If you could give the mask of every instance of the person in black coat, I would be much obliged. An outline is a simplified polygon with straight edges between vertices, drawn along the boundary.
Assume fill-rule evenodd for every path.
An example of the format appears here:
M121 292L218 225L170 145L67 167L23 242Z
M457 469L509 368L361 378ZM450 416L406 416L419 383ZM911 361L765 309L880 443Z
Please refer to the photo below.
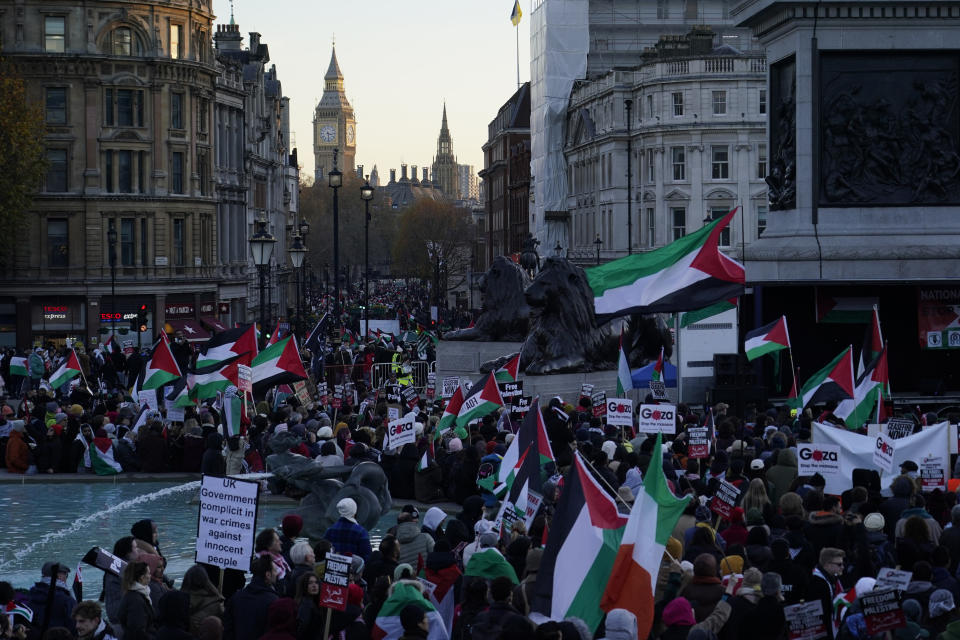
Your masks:
M210 433L206 439L206 448L203 453L201 464L201 473L206 475L223 476L226 474L226 462L222 454L223 438L220 433Z
M123 595L118 608L117 621L122 628L124 640L152 640L156 630L156 615L152 605L149 587L151 576L150 568L145 562L134 561L127 564L124 569L121 584Z
M274 587L277 578L272 558L268 555L256 558L251 564L251 572L253 577L248 585L234 595L227 601L224 616L224 640L256 640L267 631L268 607L279 597Z
M193 640L194 636L189 633L190 613L190 595L184 591L173 590L165 593L160 599L158 605L158 617L160 626L157 630L154 640Z
M64 627L75 633L75 626L72 613L76 603L65 583L70 571L66 565L52 562L48 562L43 565L41 581L34 584L28 595L28 603L33 612L33 626L30 633L31 640L40 638L43 630L55 627ZM51 602L51 580L55 581Z

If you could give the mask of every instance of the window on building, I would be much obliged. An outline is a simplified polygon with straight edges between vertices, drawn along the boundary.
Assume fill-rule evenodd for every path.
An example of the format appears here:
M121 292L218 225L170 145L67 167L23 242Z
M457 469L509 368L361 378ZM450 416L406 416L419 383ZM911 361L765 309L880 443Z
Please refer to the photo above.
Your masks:
M718 246L725 247L729 247L731 243L731 237L730 224L726 228L721 231ZM710 220L713 221L723 218L729 212L729 208L719 208L715 207L711 209Z
M48 165L45 184L45 190L48 192L64 192L68 191L68 162L66 149L47 149L46 154Z
M675 116L684 116L684 107L683 92L672 92L673 114Z
M198 105L198 126L199 132L204 133L208 132L208 122L209 102L206 98L202 98L197 101Z
M764 179L767 174L767 148L766 144L758 144L757 173L757 179Z
M729 154L727 145L714 145L712 148L712 179L729 179Z
M133 192L133 152L126 150L121 150L116 152L117 158L117 190L121 193L129 193Z
M136 89L117 89L107 88L104 93L105 103L105 125L110 126L142 127L144 123L144 104L143 91Z
M44 51L52 53L65 53L65 17L61 16L47 16L44 20Z
M712 99L713 115L725 115L727 112L727 92L723 90L718 91L712 91Z
M138 189L139 193L147 193L146 184L146 166L147 152L141 150L138 154L137 170L138 178Z
M174 266L185 266L185 223L184 219L175 219L173 222L173 262Z
M184 93L176 92L171 93L171 114L170 127L176 129L183 129L183 113Z
M255 179L254 184L254 209L261 210L266 208L266 181L262 179ZM499 197L499 186L501 178L497 177L494 182L495 197Z
M181 152L173 152L172 156L170 176L171 176L170 189L171 193L184 193L184 178L183 174L184 170L183 162L184 154Z
M68 220L63 218L47 218L47 244L49 253L48 262L48 267L59 268L69 267L68 242Z
M606 182L608 187L613 185L612 178L612 168L613 158L612 154L607 154L607 169Z
M121 220L120 229L120 264L123 266L135 266L135 254L136 250L135 219L131 218L125 218Z
M649 94L646 96L647 110L647 117L655 117L654 108L654 98L653 94Z
M759 114L767 114L767 93L766 89L759 89Z
M767 223L768 207L764 205L760 205L756 207L757 217L757 238L761 237L766 227Z
M672 164L673 170L673 181L685 181L685 150L683 146L671 147Z
M655 183L656 175L655 171L654 156L654 149L647 149L647 179L648 183Z
M647 228L647 247L653 247L655 244L655 230L656 226L655 215L655 208L651 207L646 208Z
M178 59L183 57L182 45L183 37L183 26L179 24L170 24L170 57L174 59Z
M121 26L114 29L108 35L105 41L104 52L110 55L121 56L138 56L142 55L142 47L139 39L130 27L125 27Z
M665 19L670 17L669 12L669 0L657 0L657 19Z
M115 191L114 180L114 155L113 151L106 151L104 154L104 188L107 193L112 193Z
M686 209L682 207L671 207L672 233L672 240L677 240L685 236L686 232Z
M45 120L47 124L65 124L67 121L67 110L66 106L67 94L67 89L63 87L46 87L45 104Z

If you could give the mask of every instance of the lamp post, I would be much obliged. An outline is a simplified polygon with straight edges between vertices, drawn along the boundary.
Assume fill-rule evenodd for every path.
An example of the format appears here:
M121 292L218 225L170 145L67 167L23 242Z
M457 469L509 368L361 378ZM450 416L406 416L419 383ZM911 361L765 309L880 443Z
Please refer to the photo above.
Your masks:
M599 265L600 263L600 248L603 243L598 233L594 242L596 249L596 264Z
M297 292L296 321L296 325L294 329L294 333L299 335L302 330L302 313L300 289L302 278L302 267L307 250L303 244L301 236L298 234L294 236L292 244L288 250L293 268L296 272L297 278L296 288Z
M111 272L111 311L110 315L111 325L111 337L115 336L116 313L115 312L115 286L116 264L116 253L117 233L114 221L111 219L107 233L109 248L109 261Z
M365 340L369 330L369 229L370 217L369 204L374 194L374 188L370 185L368 177L360 190L360 197L364 201L365 211L364 240L364 316L363 339Z
M303 270L304 272L301 277L301 283L300 288L305 306L311 308L311 300L309 295L308 276L311 272L308 256L308 252L304 255ZM310 224L302 217L299 226L300 234L304 247L307 251L306 240L310 230Z
M334 264L333 268L334 280L334 292L335 296L334 303L335 326L339 326L341 318L340 295L339 297L340 285L339 280L340 276L339 261L339 217L338 190L342 185L342 174L337 168L337 157L338 149L333 149L333 167L328 174L328 186L333 189L333 244Z
M563 248L560 244L558 240L554 248L553 249L553 255L558 258L563 256Z
M627 220L628 242L628 255L632 254L632 241L633 237L632 232L632 152L631 129L631 119L632 99L626 99L624 102L626 110L627 150Z
M266 220L261 219L257 221L258 230L249 240L253 260L259 272L259 295L261 330L261 349L265 341L265 336L268 324L266 315L265 280L276 241L275 237L266 230Z
M436 310L436 320L439 327L440 322L440 274L441 254L439 242L428 241L427 244L428 255L434 262L434 306Z

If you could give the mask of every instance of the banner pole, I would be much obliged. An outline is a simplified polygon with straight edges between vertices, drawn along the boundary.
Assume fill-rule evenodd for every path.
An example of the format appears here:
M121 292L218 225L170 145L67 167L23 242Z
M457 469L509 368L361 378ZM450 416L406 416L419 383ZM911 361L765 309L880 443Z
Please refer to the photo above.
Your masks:
M683 403L682 395L683 383L681 349L681 330L679 320L680 316L678 312L675 312L673 317L674 321L675 335L675 347L677 379L677 404ZM664 366L664 378L666 378L666 366Z

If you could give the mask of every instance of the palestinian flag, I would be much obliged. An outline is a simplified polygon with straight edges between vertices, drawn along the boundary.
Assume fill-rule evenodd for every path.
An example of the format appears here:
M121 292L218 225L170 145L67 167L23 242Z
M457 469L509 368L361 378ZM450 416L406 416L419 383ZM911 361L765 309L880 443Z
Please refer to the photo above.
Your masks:
M525 453L531 451L539 468L555 461L542 414L539 405L539 398L536 398L525 416L517 433L504 454L496 479L496 491L501 491L500 484L506 490L512 487L516 476L521 467ZM538 491L541 483L538 477L533 488Z
M706 307L743 293L745 278L744 266L721 253L718 246L720 236L738 210L738 206L722 218L714 221L697 231L651 252L634 254L585 270L594 295L594 305L597 316L606 317L642 313L686 311Z
M204 368L242 354L240 363L249 366L258 353L257 334L254 323L218 333L212 337L206 342L197 359L196 368Z
M429 438L424 453L418 461L416 469L418 471L426 470L435 459L435 451L434 446L435 438Z
M821 403L833 400L853 399L854 395L854 382L852 352L852 347L848 346L842 353L820 370L810 377L800 390L799 396L790 403L793 408L801 409L811 404Z
M456 423L456 419L462 406L464 398L462 386L458 386L452 397L448 401L441 417L437 425L437 431L441 434L454 427Z
M505 405L493 374L489 373L468 391L464 398L456 419L456 425L463 426L492 412Z
M32 623L34 614L33 610L24 603L11 600L5 605L4 612L13 623L14 617L18 615L25 619L28 623Z
M840 402L834 413L837 417L842 418L849 429L857 429L875 417L878 409L882 404L883 399L889 397L886 390L889 382L889 375L886 350L883 349L875 360L869 364L866 371L858 377L857 385L854 391L853 398Z
M473 554L465 568L464 575L469 576L481 577L487 580L492 580L499 577L507 577L515 584L520 584L513 567L498 550L491 548L479 551Z
M253 387L255 392L280 384L287 384L306 379L307 375L298 350L295 338L292 334L263 350L253 361Z
M575 452L574 461L564 479L564 487L553 517L535 585L531 609L557 622L569 617L581 617L592 631L596 630L604 614L599 605L605 589L619 549L627 518L618 512L616 502L589 472L579 452Z
M108 438L95 437L89 449L91 464L94 471L97 475L112 475L122 473L122 466L115 460L112 441Z
M238 386L238 368L242 355L237 355L229 359L212 365L189 372L187 384L190 399L197 401L213 398L230 386Z
M112 333L105 342L101 344L102 351L106 353L113 354L119 351L119 348L116 343L115 337Z
M50 376L49 381L51 389L57 389L77 376L82 374L81 366L77 357L75 350L71 348L70 353L67 361Z
M12 356L10 362L10 376L18 376L25 377L29 375L27 358L20 356Z
M426 566L423 572L423 577L436 586L430 596L430 601L436 608L448 633L452 633L456 603L455 598L455 586L462 573L456 564L436 570Z
M619 397L625 397L627 391L633 388L632 378L628 360L623 345L623 332L621 328L619 344L619 350L617 376L617 390L616 392Z
M858 379L863 375L869 365L875 361L884 349L884 343L879 321L878 310L874 305L871 324L867 327L857 366L857 373Z
M751 361L761 356L781 350L791 348L785 315L778 319L746 334L744 347L747 359Z
M149 390L158 388L182 376L180 369L170 350L169 343L162 339L155 344L150 359L144 364L143 382L137 389Z
M241 424L243 417L243 398L236 395L229 395L224 398L223 415L223 424L224 436L227 438L233 436L242 434Z
M79 602L83 601L83 586L82 565L82 561L79 561L74 575L74 579L72 589L75 599Z
M281 333L280 323L278 322L275 327L275 329L269 337L266 343L265 347L269 347L279 341Z
M184 376L174 383L171 390L167 394L165 398L170 406L183 408L196 405L195 401L190 397L188 384L187 383L188 377Z
M878 305L878 297L861 297L839 296L829 294L818 288L815 297L815 312L818 323L836 323L855 324L871 322L872 309Z
M429 624L429 633L426 640L448 640L449 635L443 620L434 605L428 600L423 597L419 588L407 581L399 581L391 587L390 594L382 606L377 616L374 627L371 631L372 640L398 640L404 634L400 619L400 614L404 607L415 604L425 611Z
M520 354L518 351L506 364L495 371L494 375L497 382L514 382L518 380L519 374L519 368Z
M616 608L628 610L637 617L638 638L647 638L652 627L654 615L654 593L660 566L670 534L691 498L678 499L670 490L662 469L662 455L655 455L651 458L641 491L637 495L625 528L616 558L599 605L606 613ZM661 451L662 435L658 432L653 451Z
M733 297L728 299L700 309L680 314L679 328L684 328L690 325L720 314L728 310L736 309L737 305L737 297Z
M651 374L651 381L665 381L664 370L664 347L661 345L661 350L657 361Z

